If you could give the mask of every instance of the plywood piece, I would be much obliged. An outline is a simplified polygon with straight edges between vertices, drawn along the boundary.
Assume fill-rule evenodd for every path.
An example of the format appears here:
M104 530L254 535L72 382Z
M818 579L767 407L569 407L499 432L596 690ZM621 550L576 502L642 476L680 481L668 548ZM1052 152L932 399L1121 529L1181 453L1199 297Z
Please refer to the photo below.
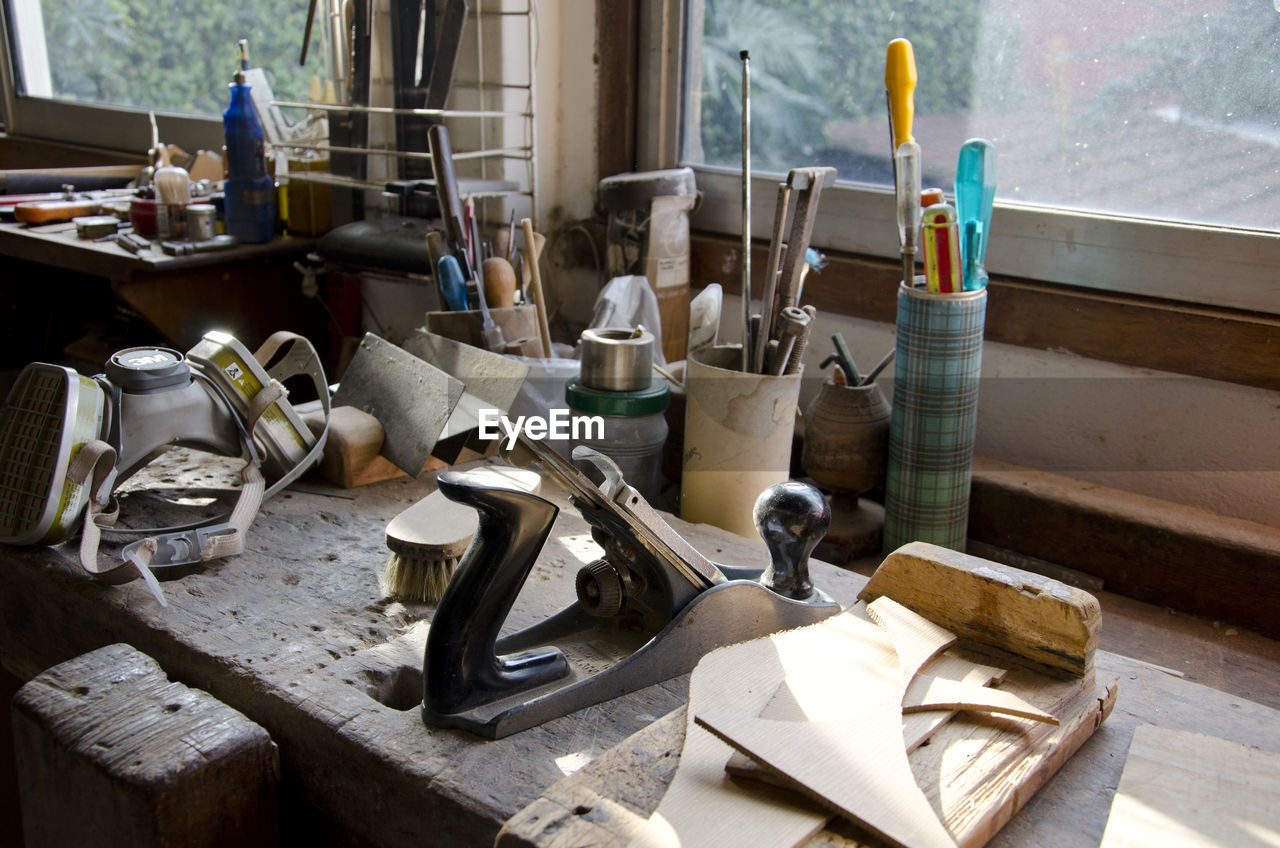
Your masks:
M721 703L727 692L743 715L758 716L778 695L783 681L803 689L807 680L826 680L831 697L803 708L812 710L816 719L849 712L862 697L849 669L860 664L879 671L890 686L899 678L896 655L886 634L879 627L848 612L814 625L714 651L705 656L691 675L684 745L677 770L657 809L630 844L641 846L716 846L746 844L757 846L793 846L822 829L830 814L801 797L777 788L733 780L724 770L733 749L693 721L702 709Z
M906 687L926 663L955 643L957 637L953 633L904 607L890 597L881 597L867 605L867 613L877 624L888 632L898 656L902 675L903 686Z
M913 680L904 699L903 713L943 708L954 711L966 710L1006 715L1040 721L1055 725L1059 723L1057 718L1011 693L971 684L923 675Z
M1101 610L1097 599L1088 593L1055 580L926 543L912 542L891 553L882 563L858 597L869 602L886 595L959 636L990 644L1031 660L1084 676L1091 670L1101 622Z
M776 792L764 787L742 787L726 782L724 771L729 759L723 747L715 748L704 737L704 727L725 742L724 725L774 738L787 737L787 746L812 765L830 752L843 768L862 769L862 780L835 772L835 783L870 793L865 800L871 820L857 819L890 841L906 839L911 844L941 846L953 844L911 777L903 736L901 705L906 683L919 667L955 640L953 636L885 598L876 610L881 626L871 625L849 612L820 624L715 652L698 665L691 682L690 712L695 722L688 728L708 784L691 787L682 782L690 738L672 786L653 818L655 827L669 828L682 845L716 844L793 845L810 835L812 822L823 817L818 812L800 822L783 821L771 811L761 815L747 802L750 796ZM797 785L812 797L827 800L833 785L800 780ZM723 803L725 807L709 813L706 795ZM853 816L851 804L834 804L837 811ZM829 748L829 739L844 739L848 744ZM784 767L777 769L794 781L797 775ZM735 739L733 744L756 759L756 751L742 748ZM762 834L761 827L777 824L777 830ZM712 673L719 679L713 687L706 684ZM706 725L707 715L718 724Z
M910 688L904 697L903 732L904 749L910 754L926 741L955 714L956 710L935 705L923 704L912 699L927 694L925 688ZM978 686L984 686L997 682L1004 677L1006 671L942 653L926 665L926 671L937 677ZM736 777L752 779L792 789L790 782L736 750L726 764L725 771ZM764 718L785 719L796 712L788 712L781 698L777 695L760 717Z
M1145 848L1156 843L1164 848L1207 848L1224 845L1233 848L1273 848L1280 843L1280 753L1254 748L1207 735L1143 724L1135 730L1100 848Z
M954 848L955 843L918 787L902 744L901 714L894 700L884 700L845 720L828 722L777 721L748 716L725 708L698 714L697 723L757 761L786 776L814 800L829 806L890 844L909 848Z
M883 635L873 639L871 648L852 649L853 639L827 635L819 624L788 640L786 634L742 644L738 661L751 668L781 654L786 657L780 675L775 675L777 684L770 711L785 719L765 718L735 697L742 684L730 680L691 711L698 725L752 758L787 777L800 790L894 844L941 848L954 844L914 782L903 741L901 703L909 680L922 665L954 641L952 634L928 622L886 597L870 613L893 647L892 656L884 651ZM852 628L847 633L872 633L848 612L830 621ZM743 814L750 844L761 844L748 814Z

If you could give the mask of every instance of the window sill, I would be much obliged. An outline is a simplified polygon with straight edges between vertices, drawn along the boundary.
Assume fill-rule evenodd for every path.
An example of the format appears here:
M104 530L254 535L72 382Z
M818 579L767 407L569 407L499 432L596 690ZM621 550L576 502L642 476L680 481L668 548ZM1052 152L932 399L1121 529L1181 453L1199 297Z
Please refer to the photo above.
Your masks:
M1108 591L1196 615L1248 627L1273 638L1280 638L1276 601L1280 594L1280 529L1219 515L1204 510L980 457L975 458L970 501L969 538L1102 578Z
M991 282L986 321L986 340L1030 348L1066 352L1093 359L1280 391L1280 318L1253 312L1196 306L1174 301L1121 295L994 276ZM803 301L827 312L888 323L896 320L896 292L901 269L898 262L828 251L828 263L821 273L807 275ZM695 286L718 281L730 295L740 293L739 242L734 238L694 232L691 249L691 278ZM768 244L753 244L752 268L759 276L767 260ZM762 275L753 279L753 292L763 289Z

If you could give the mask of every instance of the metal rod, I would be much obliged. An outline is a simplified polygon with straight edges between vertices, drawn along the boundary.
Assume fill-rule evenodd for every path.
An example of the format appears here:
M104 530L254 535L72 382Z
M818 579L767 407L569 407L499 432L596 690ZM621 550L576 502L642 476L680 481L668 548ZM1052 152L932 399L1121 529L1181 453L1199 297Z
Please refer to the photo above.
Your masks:
M334 111L392 115L413 115L435 117L493 118L498 117L524 118L528 119L533 117L532 111L468 110L422 108L400 109L390 107L331 104L298 101L272 100L270 105L305 109L316 111Z
M759 336L754 341L752 372L764 374L765 354L768 341L773 337L773 329L777 319L773 305L776 295L778 275L783 253L787 220L790 206L791 186L792 180L790 176L787 182L778 184L777 198L774 219L774 228L765 272L761 303L761 319Z
M742 324L742 341L741 370L745 373L750 372L752 363L750 330L751 298L750 261L751 235L750 194L751 172L750 149L750 68L749 52L743 49L740 53L742 69L742 134L742 273L741 292L743 317Z
M431 153L376 148L350 147L321 144L297 143L291 142L282 146L293 149L325 151L344 153L355 153L407 159L431 159ZM509 148L502 149L471 151L453 154L454 161L462 160L500 157L521 160L531 159L532 153L531 148Z
M864 377L858 385L868 385L874 382L878 376L894 357L896 353L896 347L890 349L875 367Z

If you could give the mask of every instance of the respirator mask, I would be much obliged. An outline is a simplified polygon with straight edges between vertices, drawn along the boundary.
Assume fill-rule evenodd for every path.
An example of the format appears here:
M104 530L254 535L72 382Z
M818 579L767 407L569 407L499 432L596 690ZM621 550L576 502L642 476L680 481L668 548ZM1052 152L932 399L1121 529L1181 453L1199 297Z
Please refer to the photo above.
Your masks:
M242 552L245 534L263 501L294 480L319 459L327 432L330 396L315 349L304 337L284 332L275 334L253 355L228 333L209 332L185 355L163 347L131 348L112 354L102 374L88 378L67 367L34 362L21 371L0 413L0 543L56 545L81 531L80 564L95 578L119 584L142 577L163 605L164 601L152 569L204 561ZM118 508L111 494L133 474L171 444L244 459L239 499L229 515L190 525L143 531L115 530ZM286 398L284 381L299 376L311 378L324 413L325 429L314 435ZM98 544L104 534L120 539L141 537L123 547L120 562L99 563Z

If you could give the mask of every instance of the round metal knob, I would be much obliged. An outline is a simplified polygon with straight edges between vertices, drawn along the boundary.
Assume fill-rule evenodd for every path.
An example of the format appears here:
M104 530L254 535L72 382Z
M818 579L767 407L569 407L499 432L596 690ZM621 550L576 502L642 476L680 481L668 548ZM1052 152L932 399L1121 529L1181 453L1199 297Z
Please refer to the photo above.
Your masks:
M625 579L614 566L606 560L601 559L588 564L579 571L576 578L576 591L580 603L589 614L599 617L610 617L616 615L621 609L626 587Z
M820 492L811 485L796 481L787 481L772 486L761 494L755 503L753 515L756 526L770 553L771 563L759 579L761 583L779 594L798 600L805 600L812 596L814 590L809 578L808 559L813 549L825 535L832 519L830 506Z

